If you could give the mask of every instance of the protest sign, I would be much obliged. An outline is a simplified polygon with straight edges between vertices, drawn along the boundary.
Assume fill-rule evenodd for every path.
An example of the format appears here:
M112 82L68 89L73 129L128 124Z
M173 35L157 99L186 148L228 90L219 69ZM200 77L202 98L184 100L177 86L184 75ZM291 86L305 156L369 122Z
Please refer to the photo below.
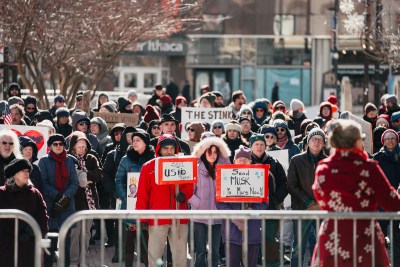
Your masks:
M285 150L278 150L270 151L266 151L266 153L278 161L282 166L285 171L286 175L288 170L289 164L289 156L288 149L283 149Z
M365 139L363 140L364 148L365 151L371 154L373 153L373 140L372 127L371 123L368 122L361 118L360 118L349 112L348 113L348 119L358 122L361 126L362 130L362 133L365 134Z
M138 191L140 173L138 172L131 172L127 173L127 210L134 210L136 209L137 195L137 189Z
M36 144L38 148L38 159L39 159L47 154L48 127L31 126L17 125L3 125L2 124L1 129L7 129L11 130L16 133L18 137L22 136L26 136L31 138Z
M221 164L216 166L216 185L217 189L216 196L216 201L221 202L268 202L268 178L269 164L264 164L244 165L242 164Z
M120 123L124 123L128 126L130 126L134 127L138 125L138 118L139 118L137 113L105 113L95 112L93 117L99 117L103 118L106 122L109 129L111 129L115 124Z
M197 158L190 156L178 156L176 157L162 157L156 158L155 163L155 180L156 184L166 185L167 184L181 184L196 183L197 179Z
M181 118L182 127L181 134L181 138L184 140L188 138L187 128L193 121L200 122L206 122L210 124L216 119L222 120L226 124L231 120L232 112L231 108L225 107L227 108L211 108L189 107L182 107Z

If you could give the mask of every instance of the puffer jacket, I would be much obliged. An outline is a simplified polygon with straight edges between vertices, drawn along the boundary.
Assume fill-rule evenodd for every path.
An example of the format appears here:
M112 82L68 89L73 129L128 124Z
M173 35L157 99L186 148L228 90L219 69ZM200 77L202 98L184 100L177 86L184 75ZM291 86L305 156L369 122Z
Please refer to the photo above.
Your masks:
M78 131L76 126L79 121L86 120L89 124L90 126L90 120L86 113L82 111L77 111L79 112L74 112L72 116L72 122L73 132L76 131ZM96 151L98 155L102 155L99 150L99 142L97 138L97 137L90 133L90 127L89 125L86 133L85 133L87 138L91 145L91 148L95 151Z
M219 138L215 137L211 137L203 140L195 146L192 154L198 158L198 162L197 165L198 169L197 182L194 187L194 192L192 197L188 201L191 206L191 210L215 210L217 209L215 200L216 196L216 181L210 175L204 163L200 158L206 151L210 147L214 145L219 148L220 154L218 160L215 164L230 164L229 155L230 157L230 151L226 144ZM196 222L208 224L209 222L212 224L220 224L221 220L193 219L194 222Z

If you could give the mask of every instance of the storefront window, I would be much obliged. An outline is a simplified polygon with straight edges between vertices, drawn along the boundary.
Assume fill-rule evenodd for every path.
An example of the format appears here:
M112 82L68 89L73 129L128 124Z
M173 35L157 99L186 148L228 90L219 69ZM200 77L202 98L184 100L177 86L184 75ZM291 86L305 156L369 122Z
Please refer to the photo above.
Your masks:
M145 73L143 77L144 77L144 87L147 88L153 87L157 81L157 74L155 73Z
M137 86L137 77L136 73L126 73L124 76L124 87L132 88L136 88Z

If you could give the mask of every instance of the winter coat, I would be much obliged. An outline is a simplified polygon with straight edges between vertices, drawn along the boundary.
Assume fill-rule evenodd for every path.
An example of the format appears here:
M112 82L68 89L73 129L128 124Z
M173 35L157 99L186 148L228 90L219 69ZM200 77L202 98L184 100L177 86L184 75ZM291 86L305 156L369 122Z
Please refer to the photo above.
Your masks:
M282 149L288 149L289 159L290 161L292 158L292 157L300 153L300 149L296 146L292 140L292 137L288 126L287 123L280 123L278 122L273 124L275 128L280 127L285 128L287 134L288 140L286 144Z
M72 116L72 123L73 131L78 131L76 126L79 121L84 120L86 120L90 125L90 120L86 113L82 111L77 111L79 112L75 112ZM99 143L97 137L90 133L90 126L88 126L86 134L86 136L91 145L91 149L93 149L98 155L103 155L101 154L100 154Z
M288 190L291 196L292 210L305 210L310 203L315 200L314 195L312 189L312 184L314 183L315 171L318 162L323 159L328 157L321 151L319 155L316 158L314 162L311 155L309 151L307 151L294 156L290 162L288 169L287 181L288 185Z
M71 215L75 212L75 204L74 197L78 188L78 180L75 167L75 163L76 159L67 154L66 163L68 169L69 177L68 184L63 192L59 192L55 187L55 182L56 174L55 176L56 165L55 161L52 157L51 154L47 154L40 159L39 164L43 185L44 199L46 203L47 209L48 212L52 210L56 198L59 193L61 193L67 196L71 199L68 205L61 212L60 216L53 218L50 215L49 222L49 230L58 230L64 221Z
M295 135L296 136L300 134L302 134L301 129L301 124L303 121L303 120L307 119L306 115L303 113L297 113L299 112L295 113L291 116L289 117L292 119L293 123L293 127Z
M104 163L102 169L103 182L103 186L105 190L111 198L112 197L117 198L115 182L115 175L118 167L115 163L114 156L115 158L115 150L111 150L107 155Z
M270 164L269 175L269 179L268 183L269 187L269 210L274 210L278 209L279 204L283 203L284 200L288 194L287 183L287 179L286 174L281 164L277 160L270 156L264 153L264 154L260 159L252 153L251 158L252 164Z
M154 93L148 101L147 105L157 106L161 107L160 106L157 102L157 100L161 99L158 97L160 96L158 96Z
M64 138L67 138L72 132L72 127L71 125L67 123L68 124L57 124L57 130L56 132L64 136Z
M140 181L138 189L137 197L136 210L175 210L176 205L175 194L175 186L171 185L160 185L155 183L155 159L152 159L143 165L142 168L139 179ZM192 196L193 192L193 185L189 184L179 184L179 191L184 193L186 197L186 200ZM171 219L158 219L158 225L172 224ZM184 202L179 204L179 210L188 210L187 201ZM148 220L142 220L148 222L150 226L155 225L155 221L150 219ZM179 224L187 224L189 220L185 219L181 219Z
M43 192L43 188L41 174L40 170L37 164L31 163L32 165L32 170L29 177L30 181L32 182L34 187L38 189L42 194Z
M6 180L5 177L4 171L6 167L11 161L15 159L15 155L12 153L9 157L5 159L0 154L0 186L2 186L4 185Z
M230 157L230 151L226 144L219 138L215 137L211 137L203 140L195 146L194 150L192 154L198 158L197 166L198 168L197 178L197 182L194 186L194 192L192 197L187 201L191 206L191 210L216 210L216 181L210 175L204 163L200 158L206 151L210 147L213 145L218 146L220 153L218 160L215 164L230 164L229 155ZM205 223L218 224L222 223L220 219L213 220L203 219L193 219L194 222Z
M246 147L248 147L248 144L244 142L242 138L240 136L237 138L233 140L232 139L228 139L226 135L221 139L228 145L228 147L231 152L229 159L230 158L231 163L235 162L234 161L235 150L237 150L238 149L240 145L242 145Z
M143 164L150 160L154 158L154 151L149 149L145 150L142 155L138 154L132 147L129 147L126 154L122 159L118 167L115 177L115 183L116 191L117 195L121 198L122 203L121 205L121 209L127 209L127 174L130 172L140 172Z
M0 186L0 209L17 209L25 212L32 216L38 224L42 232L43 237L48 231L48 217L46 213L46 205L40 192L30 184L21 189L21 191L14 191L14 192L5 186ZM10 219L0 219L0 248L1 266L14 266L14 229L15 221ZM28 234L30 227L23 221L19 221L19 228L18 235L19 239L18 244L18 267L34 266L34 262L35 240L33 234Z
M377 161L378 161L379 165L388 179L390 183L394 188L398 188L400 184L400 146L398 145L397 149L393 152L392 153L383 147L382 147L380 151L373 155L373 159Z
M400 211L400 197L391 185L376 161L368 159L368 155L363 151L354 148L352 149L338 149L326 159L319 162L315 175L315 181L312 188L316 199L321 209L334 212L376 212L379 204L385 211ZM387 252L385 246L385 238L377 221L374 222L374 232L375 248L372 247L371 234L371 220L357 220L357 232L353 233L353 220L338 220L337 235L333 235L334 229L334 220L325 220L321 225L319 233L319 245L320 261L316 263L316 257L318 250L318 245L315 249L312 263L321 266L334 266L334 249L335 238L337 238L339 251L338 255L338 266L353 266L353 234L357 236L357 249L356 258L357 266L372 266L372 250L375 254L375 266L390 266Z
M242 246L243 244L243 232L239 230L239 229L231 220L229 224L229 240L226 239L226 232L227 232L225 219L222 222L222 239L224 243L228 241L231 243ZM268 204L264 202L258 203L230 203L218 202L216 207L220 210L242 210L242 205L249 205L249 208L255 210L268 210ZM261 220L248 220L248 244L260 244L262 240L261 224Z
M254 115L253 118L257 124L262 124L264 120L268 117L269 114L267 104L265 101L260 100L256 100L254 103L252 110ZM255 115L256 115L256 110L258 109L260 108L264 109L264 114L261 118L257 118Z

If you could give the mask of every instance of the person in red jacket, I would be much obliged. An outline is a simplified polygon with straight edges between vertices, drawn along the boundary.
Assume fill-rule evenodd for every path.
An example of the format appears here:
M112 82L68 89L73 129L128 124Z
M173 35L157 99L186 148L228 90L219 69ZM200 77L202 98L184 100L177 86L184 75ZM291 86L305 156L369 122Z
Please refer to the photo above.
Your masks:
M395 189L390 183L376 161L368 158L368 154L364 151L361 133L361 126L353 121L340 119L333 122L328 129L329 143L336 150L327 158L320 161L316 170L314 183L312 187L316 201L321 209L333 212L376 212L379 205L384 211L400 211L400 197ZM324 221L321 225L319 233L319 244L315 248L311 266L334 266L337 256L337 266L390 266L389 258L385 246L385 238L378 221L364 220L356 220L356 233L353 233L353 219L338 220L337 233L334 233L334 221L330 219ZM353 235L356 239L356 253L353 249Z
M187 201L193 194L193 185L189 184L179 185L179 192L175 194L175 186L171 185L160 185L155 183L155 159L152 159L143 165L140 175L139 182L140 180L137 196L136 210L174 210L178 201L180 210L188 210ZM165 243L168 239L171 246L172 255L172 259L174 266L181 267L186 267L187 264L186 249L188 234L188 219L181 219L177 221L179 225L173 224L171 219L159 219L156 224L155 220L142 220L141 226L145 228L148 223L149 239L148 247L149 263L149 267L156 267L164 252ZM179 144L173 136L169 134L162 134L159 139L155 151L156 157L160 157L173 156L179 152Z

